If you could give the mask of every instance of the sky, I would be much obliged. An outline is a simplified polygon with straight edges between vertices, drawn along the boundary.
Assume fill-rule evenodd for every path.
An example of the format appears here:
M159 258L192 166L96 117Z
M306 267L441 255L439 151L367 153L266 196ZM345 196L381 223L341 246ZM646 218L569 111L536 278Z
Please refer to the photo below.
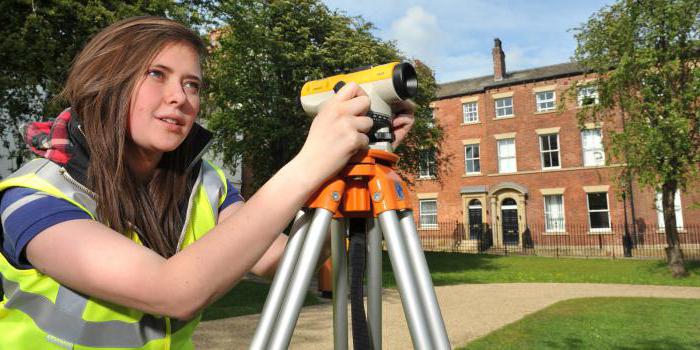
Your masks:
M611 0L528 0L350 0L322 0L329 7L350 16L360 16L375 25L374 35L384 40L393 40L407 57L419 59L434 69L437 81L441 83L494 74L491 52L495 38L500 38L506 58L506 72L562 63L571 61L576 45L574 34L571 30L585 23L591 15L607 5L615 2Z

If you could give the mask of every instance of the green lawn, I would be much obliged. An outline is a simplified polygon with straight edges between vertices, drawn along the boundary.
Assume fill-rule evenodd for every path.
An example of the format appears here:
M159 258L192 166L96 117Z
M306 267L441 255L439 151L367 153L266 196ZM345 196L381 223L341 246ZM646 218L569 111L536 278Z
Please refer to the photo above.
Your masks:
M203 313L202 320L212 320L243 315L261 313L269 290L269 284L242 281L219 300L207 308ZM318 298L312 294L307 293L304 305L311 305L320 303Z
M690 286L700 286L700 261L687 262L687 267L690 273L689 277L678 279L672 277L664 261L658 260L557 258L522 256L502 256L450 253L425 252L434 285L444 285L470 283L552 282L565 283L611 283ZM383 264L383 282L385 287L396 287L389 259L385 253Z
M433 280L435 285L443 285L469 283L549 282L649 284L658 285L700 286L700 261L688 262L689 277L678 279L672 278L664 261L656 260L590 259L478 255L471 254L426 252L426 256ZM205 310L203 320L209 320L258 313L262 310L270 285L243 281L217 302ZM389 259L385 251L383 265L383 285L391 289L396 287ZM309 305L318 303L318 299L309 293L304 304Z
M462 349L471 350L495 350L560 349L565 350L576 349L657 350L683 350L700 349L700 300L694 299L622 298L585 298L562 301L491 333L470 343Z

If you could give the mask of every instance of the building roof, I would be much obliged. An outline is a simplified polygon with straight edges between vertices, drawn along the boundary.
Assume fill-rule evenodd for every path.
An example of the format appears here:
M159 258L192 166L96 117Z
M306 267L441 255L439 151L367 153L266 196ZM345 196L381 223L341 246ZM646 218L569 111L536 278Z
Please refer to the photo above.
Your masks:
M437 98L442 99L482 92L488 89L549 79L581 74L585 71L575 63L562 63L558 64L517 71L508 72L502 81L493 81L493 75L479 77L444 83L438 85Z

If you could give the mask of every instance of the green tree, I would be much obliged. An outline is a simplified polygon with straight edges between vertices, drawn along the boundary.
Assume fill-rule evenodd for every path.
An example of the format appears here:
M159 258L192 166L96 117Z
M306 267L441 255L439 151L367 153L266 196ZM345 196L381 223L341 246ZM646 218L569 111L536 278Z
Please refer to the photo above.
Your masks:
M53 99L61 90L73 58L92 35L117 20L128 17L147 14L165 16L179 20L190 25L204 24L200 11L205 6L199 1L181 1L163 0L130 2L114 1L88 1L62 0L56 1L26 0L10 0L0 3L0 50L0 139L6 149L10 147L10 139L14 139L16 145L24 146L18 129L24 123L45 117L52 118L65 106ZM22 148L15 151L18 167L22 162Z
M247 169L252 169L252 182L243 184L246 195L252 193L299 151L306 137L311 121L304 113L297 101L303 82L346 72L359 67L396 61L402 58L392 42L382 42L370 33L374 26L358 17L350 17L331 11L318 0L283 1L246 0L242 1L222 1L219 5L217 17L222 22L207 69L210 91L208 126L218 136L214 148L232 168L242 161ZM432 72L426 67L420 67L418 71L420 80L416 126L406 143L396 152L405 157L401 164L408 172L417 169L417 148L435 144L440 136L440 128L426 128L430 114L427 105L434 96L435 84Z
M698 164L700 160L700 68L700 0L622 0L597 12L584 25L574 30L578 44L574 59L597 77L596 84L600 103L583 108L579 114L580 122L622 116L623 129L611 133L611 147L614 154L624 160L627 165L620 178L625 185L634 180L661 192L667 245L666 251L669 267L675 277L687 275L678 236L674 206L674 195L677 190L683 190L698 179Z

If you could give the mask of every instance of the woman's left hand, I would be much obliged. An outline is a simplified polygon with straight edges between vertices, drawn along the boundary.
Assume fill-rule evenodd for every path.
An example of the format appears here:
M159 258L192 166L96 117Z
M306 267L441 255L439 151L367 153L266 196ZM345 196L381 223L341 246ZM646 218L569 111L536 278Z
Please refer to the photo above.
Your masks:
M403 100L403 101L393 106L396 115L392 122L393 131L395 136L392 146L395 150L405 138L412 127L415 120L414 112L415 114L415 103L409 100Z

